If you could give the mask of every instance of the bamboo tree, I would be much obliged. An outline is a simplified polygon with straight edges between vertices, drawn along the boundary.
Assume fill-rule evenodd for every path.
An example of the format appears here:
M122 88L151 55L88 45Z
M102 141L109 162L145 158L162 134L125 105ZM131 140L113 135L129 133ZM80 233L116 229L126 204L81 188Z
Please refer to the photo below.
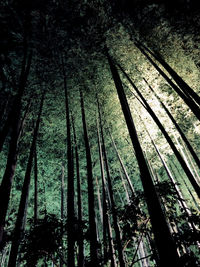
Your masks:
M111 134L110 134L113 146L115 150L120 163L122 169L124 173L128 183L132 193L133 198L135 196L135 192L131 181L128 174L123 162L120 156L118 151L114 140Z
M171 138L168 134L158 118L145 99L141 93L129 77L122 68L122 67L118 65L125 76L137 93L142 101L144 105L143 105L157 125L163 134L171 148L179 162L182 168L187 176L195 191L198 197L200 198L200 188L195 178L187 166L187 165L179 152Z
M93 175L92 172L92 161L91 157L90 146L88 136L87 126L86 122L84 104L83 94L81 90L80 91L80 96L81 108L82 120L84 135L84 139L86 152L87 170L88 193L88 201L89 221L90 241L90 250L91 264L93 264L93 266L99 266L98 255L98 249L97 232L95 218L94 197Z
M100 218L101 223L103 226L103 210L101 202L100 190L99 181L98 183L98 179L96 176L96 186L97 192L98 206Z
M111 134L110 134L113 145L114 148L117 154L120 164L125 176L127 181L128 181L129 188L131 189L131 194L133 199L135 196L135 191L132 183L125 166L119 153L115 142ZM140 239L138 250L138 255L141 255L141 258L145 258L141 261L144 263L140 263L145 265L143 266L147 266L148 264L146 257L145 259L146 255L144 253L144 242L141 240ZM120 174L122 181L126 194L127 201L128 205L130 203L130 199L123 176L120 169ZM136 241L133 238L134 242Z
M3 237L5 221L9 202L12 184L13 178L14 176L17 163L18 151L18 146L20 138L22 134L26 118L31 104L31 100L29 99L22 119L20 122L20 117L17 118L17 121L14 122L13 131L11 137L8 155L6 167L2 181L0 187L0 245L1 245ZM21 115L17 111L17 116Z
M77 188L78 202L77 200L78 208L78 228L79 232L78 247L79 248L78 253L78 267L83 267L84 265L84 249L83 226L82 211L82 207L81 188L80 172L79 167L79 160L78 149L76 133L74 119L72 115L72 124L74 140L75 151L76 167Z
M158 96L153 89L146 80L146 79L143 80L146 82L150 89L154 94L160 103L163 108L166 112L169 117L179 133L186 145L188 149L193 157L194 160L199 168L200 170L200 161L197 155L193 149L190 143L185 135L174 118L168 109Z
M20 120L21 111L22 105L22 97L24 93L26 86L30 70L32 58L32 52L30 52L28 56L27 53L27 48L25 43L24 46L24 55L22 63L22 68L19 81L18 91L16 96L15 97L11 110L10 110L5 123L3 127L0 132L0 152L2 151L3 145L10 129L11 128L12 128L12 132L11 139L14 137L16 141L16 138L17 126ZM14 141L13 143L13 151L14 149ZM16 143L15 146L17 146ZM11 147L11 142L10 145Z
M83 267L84 265L84 244L83 233L82 224L83 226L82 219L82 207L81 188L80 172L79 167L79 158L77 140L75 126L74 119L72 115L72 124L74 140L75 151L76 167L77 188L78 202L77 201L78 206L78 224L79 234L78 245L79 249L78 260L78 267Z
M178 180L177 178L180 177L184 184L195 205L198 211L200 211L200 207L195 198L192 191L190 189L184 178L182 174L175 163L172 160L171 163L169 161L169 166L174 177L176 177L177 180ZM176 174L177 172L178 174L177 176ZM176 173L175 172L176 169Z
M149 56L142 48L135 43L135 44L139 49L146 57L151 63L155 68L163 77L170 85L175 91L183 100L188 106L194 114L198 119L199 121L200 119L200 109L198 105L190 98L188 98L188 95L187 95L181 91L181 89L165 74L159 67Z
M38 172L37 157L37 149L35 146L34 159L34 223L36 226L38 215Z
M122 83L117 70L112 61L108 53L107 56L112 75L117 91L126 122L129 132L132 143L134 148L140 171L140 175L142 182L145 196L153 230L156 246L159 254L160 262L161 267L173 265L178 266L179 256L178 258L177 249L174 242L172 238L164 215L153 183L144 157L142 149L139 142L134 124L130 110L122 84ZM168 247L168 250L165 248Z
M32 166L37 139L39 129L40 119L42 112L43 105L44 99L44 93L43 93L41 101L38 115L35 128L34 130L32 142L29 155L26 171L23 185L22 190L20 201L17 218L15 226L13 242L12 243L11 250L9 258L8 267L15 267L16 265L16 261L19 247L21 239L24 229L25 219L25 215L27 210L28 200L31 175Z
M67 85L65 69L63 59L62 57L63 81L64 79L65 104L66 117L67 137L67 159L68 173L67 200L67 233L68 247L68 251L67 258L68 266L74 267L75 266L74 247L75 243L74 236L74 185L73 164L73 158L71 142L71 124L70 120L69 103L69 99Z
M127 204L130 204L130 197L127 189L123 175L121 171L121 169L119 169L119 171L122 183L124 188L127 201Z
M104 263L105 265L107 261L109 256L108 253L107 248L108 250L107 243L109 244L110 255L111 263L111 265L112 267L116 266L116 264L113 252L113 245L111 240L112 238L110 234L109 220L108 215L108 209L106 191L106 183L104 169L104 165L103 158L101 141L100 136L98 119L97 121L97 134L98 138L99 154L100 164L102 183L102 190L103 210L103 234L104 254ZM97 97L97 103L99 104L98 99ZM98 104L98 107L99 109L99 105ZM99 111L100 113L100 108ZM108 242L107 241L108 238Z
M184 149L182 150L185 151L185 154L188 159L189 162L194 172L199 183L200 183L200 177L198 172L197 169L198 168L195 164L189 153L183 140L181 140L181 142L183 146Z
M121 243L120 230L118 223L118 221L115 203L114 199L114 195L112 185L110 173L108 163L105 145L103 130L102 121L99 102L98 104L99 116L100 130L102 142L102 150L104 158L106 171L108 184L108 188L110 200L111 208L112 212L113 222L116 238L117 248L119 260L120 267L125 267L125 262L122 245Z
M63 222L64 218L64 187L65 189L64 176L65 170L64 166L64 162L62 162L61 167L61 186L60 190L61 194L61 203L60 201L61 207L61 212L60 210L61 214L61 219Z
M60 216L62 224L61 228L63 232L64 213L64 190L65 186L64 179L65 173L64 162L62 162L61 166L61 170L60 187L60 192L61 196L60 205ZM63 241L61 247L62 247L60 262L60 267L64 266L63 265L63 258L62 260L63 254Z
M178 75L170 66L162 57L158 52L153 52L143 44L139 43L141 42L136 42L138 46L142 47L154 57L167 71L177 84L187 96L193 98L194 101L200 105L200 98L196 92Z

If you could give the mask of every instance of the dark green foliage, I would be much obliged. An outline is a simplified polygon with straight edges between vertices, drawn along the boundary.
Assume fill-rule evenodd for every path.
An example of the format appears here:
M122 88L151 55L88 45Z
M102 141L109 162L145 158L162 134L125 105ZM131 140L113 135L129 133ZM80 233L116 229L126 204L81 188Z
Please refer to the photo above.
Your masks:
M27 263L28 266L35 266L39 259L43 259L46 257L50 259L54 258L54 254L57 261L59 259L60 251L60 247L62 243L62 240L65 227L63 227L63 223L53 214L45 215L43 219L38 219L36 225L34 225L34 221L30 219L30 230L25 232L23 243L20 252L24 254L23 258Z

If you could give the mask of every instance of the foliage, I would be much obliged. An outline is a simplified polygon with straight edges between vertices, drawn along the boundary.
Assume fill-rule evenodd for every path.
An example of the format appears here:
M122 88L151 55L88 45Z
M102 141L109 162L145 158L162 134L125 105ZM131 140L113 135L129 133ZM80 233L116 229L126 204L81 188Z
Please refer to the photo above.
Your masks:
M35 266L40 258L41 259L46 257L49 259L54 259L54 254L60 255L62 244L62 239L64 231L64 227L62 222L56 218L56 216L52 214L47 214L49 215L45 215L43 219L38 219L36 225L33 224L33 220L30 222L31 224L29 231L26 231L21 249L21 251L23 254L23 258L27 263L28 266Z

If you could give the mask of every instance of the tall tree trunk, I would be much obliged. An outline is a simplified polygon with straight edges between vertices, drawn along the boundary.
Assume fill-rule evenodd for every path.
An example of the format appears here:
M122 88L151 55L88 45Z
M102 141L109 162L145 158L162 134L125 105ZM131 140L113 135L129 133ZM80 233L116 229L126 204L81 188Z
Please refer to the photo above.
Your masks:
M61 206L61 212L60 210L61 214L61 219L63 222L64 218L64 187L65 189L64 180L64 174L65 170L64 167L64 163L62 163L61 168L61 190L60 188L61 192L61 204L60 202Z
M34 157L34 222L35 226L37 224L38 214L38 173L37 158L37 149L35 146Z
M130 197L127 189L123 175L121 171L121 169L119 169L119 171L122 183L124 188L127 201L127 204L130 204Z
M113 63L109 55L107 53L108 60L113 78L124 115L129 132L132 143L134 148L140 171L140 175L149 212L154 235L155 239L156 246L159 254L160 262L160 266L164 267L171 266L178 266L179 256L178 258L177 249L171 235L164 215L153 183L144 157L142 149L139 142L135 127L130 110L125 93L123 88L122 83L116 68ZM166 246L168 248L166 251Z
M74 215L75 217L74 210L74 185L73 164L73 158L71 142L71 124L70 120L69 103L66 76L63 59L62 60L63 74L64 84L65 100L66 116L67 136L67 152L68 172L67 203L67 233L68 251L67 258L68 266L74 267L75 265L75 257L74 252L75 254L74 245L75 247L74 232Z
M81 187L81 183L79 165L79 158L77 140L75 126L74 119L72 115L72 123L74 139L75 150L76 168L77 187L78 205L78 222L79 236L78 245L79 249L78 260L78 267L83 267L84 265L84 244L83 231L82 226L83 228L82 210L82 206Z
M98 103L99 113L100 128L102 143L102 150L104 158L106 171L108 184L108 189L110 198L112 215L113 219L113 223L115 232L116 240L116 246L118 253L120 267L125 267L125 260L121 241L120 230L118 223L118 221L116 209L114 198L114 196L111 179L110 174L107 157L105 146L104 136L103 131L102 120L101 118L100 107Z
M97 176L96 177L96 189L97 193L98 205L99 212L100 220L102 224L103 227L103 210L101 201L100 190L99 184Z
M21 239L24 229L24 219L27 209L28 200L30 183L31 177L32 164L34 156L34 153L36 145L38 132L39 129L40 119L42 111L44 99L44 92L42 98L40 105L39 111L33 135L33 138L30 150L26 171L23 185L22 190L18 212L17 218L15 226L14 235L12 244L11 249L8 265L8 267L15 267L16 265L16 261L19 247Z
M112 250L113 250L112 238L110 234L109 222L108 213L108 208L106 192L106 183L104 169L104 165L103 158L101 141L100 136L98 120L97 121L97 130L98 140L99 152L100 166L101 170L102 186L102 190L103 210L103 234L104 254L104 263L105 265L110 257L111 261L111 266L115 266L116 264L113 252ZM99 103L97 97L97 100L99 112L100 113ZM108 255L108 246L109 244L110 255Z
M148 135L155 150L157 154L160 159L170 181L172 183L175 190L177 194L178 198L178 200L180 207L182 207L187 214L189 210L182 194L182 193L179 188L168 167L165 161L158 148L150 134L146 127L145 123L143 121L143 124ZM153 172L153 169L150 165L150 167L152 170ZM143 120L140 117L141 121Z
M26 118L30 105L30 100L27 104L26 110L25 110L23 119L20 122L20 110L16 111L16 119L13 123L13 129L12 131L10 143L8 155L6 167L0 188L0 247L2 242L4 230L5 221L9 202L12 184L13 178L15 173L16 165L17 165L18 149L17 151L19 141L22 134L23 129ZM21 105L20 103L19 109L20 109ZM20 102L21 103L21 99Z
M169 166L174 177L176 177L177 182L178 181L178 177L182 178L181 179L181 182L183 182L186 188L194 203L198 211L200 211L200 207L195 198L192 191L190 189L183 176L182 177L182 173L179 170L177 165L172 161L171 160L171 164L169 161ZM175 171L176 169L176 173Z
M60 181L61 185L60 187L61 197L61 201L60 203L61 207L60 214L61 214L60 216L62 224L62 233L64 228L63 225L64 227L64 190L65 186L64 181L64 175L65 171L64 166L64 162L62 162L61 167L61 177ZM63 253L63 241L61 245L62 248L60 261L60 266L58 267L63 267L63 259L62 261Z
M144 104L144 106L163 134L171 148L178 160L188 178L199 198L200 198L200 188L195 178L187 166L187 165L176 147L171 138L168 134L158 118L145 99L141 93L129 77L121 67L122 66L119 66L121 70L127 79L133 87L137 93Z
M81 90L80 91L81 111L82 115L82 119L84 134L85 147L86 151L87 171L88 192L88 201L89 221L90 241L90 250L91 264L94 266L99 266L98 253L98 247L97 234L95 218L94 196L93 176L92 171L92 162L90 148L88 136L87 126L86 122L84 104L83 94Z
M19 84L18 91L13 103L11 110L9 112L8 116L4 125L0 132L0 152L2 151L3 145L8 134L10 128L12 128L12 133L13 131L12 137L16 131L16 126L18 123L20 119L21 111L21 106L22 98L26 85L28 78L29 73L31 65L32 56L32 52L31 51L29 55L27 60L27 51L24 52L24 57L22 65L22 69Z
M200 161L197 155L193 149L190 143L185 135L174 118L168 109L164 104L159 97L155 92L153 89L146 80L147 79L144 79L147 84L152 92L153 92L156 97L160 103L161 105L164 109L174 125L182 138L191 154L192 155L194 160L199 168L200 170Z
M197 167L193 161L193 159L192 159L190 154L189 153L183 140L181 140L181 142L183 146L184 149L182 150L185 151L185 154L188 159L188 161L189 161L192 168L196 176L198 182L200 183L200 176L197 170Z
M193 98L194 101L200 105L200 98L196 92L178 75L169 65L162 57L158 52L153 52L148 48L144 45L138 42L137 41L137 45L144 48L144 50L145 50L151 54L167 71L177 84L187 96Z
M111 134L110 134L113 146L115 150L120 163L122 169L124 173L128 183L132 193L133 198L135 196L135 192L131 181L125 167L120 155L117 148L114 140Z
M159 67L149 56L137 43L136 45L139 49L146 57L151 63L155 68L163 77L170 85L175 91L183 100L189 107L196 117L200 120L200 109L198 105L190 98L188 98L188 95L187 95L181 91L179 87L162 71Z

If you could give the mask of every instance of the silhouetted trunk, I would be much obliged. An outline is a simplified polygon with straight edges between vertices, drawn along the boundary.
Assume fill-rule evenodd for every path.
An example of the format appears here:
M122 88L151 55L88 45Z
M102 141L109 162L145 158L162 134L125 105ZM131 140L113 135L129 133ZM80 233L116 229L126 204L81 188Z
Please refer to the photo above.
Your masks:
M119 169L121 180L124 188L127 201L127 204L130 204L130 199L129 195L125 182L123 175L121 171L121 169Z
M61 199L60 206L61 204L60 208L60 212L61 216L60 216L62 224L61 229L62 227L62 233L64 229L64 190L65 186L64 181L64 174L65 170L64 167L64 163L63 161L61 165L61 169L60 186ZM63 265L63 259L62 261L63 253L63 241L61 245L62 249L60 255L60 266L58 267L62 267Z
M152 87L148 84L148 82L144 79L147 84L152 92L153 92L156 97L159 101L162 106L171 120L174 125L182 138L191 154L192 155L194 160L199 168L200 170L200 161L197 155L193 149L190 143L185 135L181 129L172 115L168 109L164 104L159 97L155 92Z
M200 105L200 98L196 92L178 75L168 64L162 57L161 55L156 52L153 52L148 48L142 44L138 42L137 41L137 45L141 47L141 46L155 58L167 71L177 84L187 96L193 98L194 101Z
M65 172L64 167L64 163L62 163L61 168L61 190L60 188L61 192L61 204L60 202L61 206L61 219L63 223L64 217L64 186L65 188L64 181L64 170Z
M34 157L34 222L35 226L37 224L38 212L38 173L37 158L37 149L35 146Z
M120 267L125 267L125 262L121 240L120 234L120 230L119 228L117 215L115 203L114 199L114 195L112 185L110 174L107 157L105 145L103 130L102 123L101 114L99 111L100 128L102 143L102 150L104 158L106 170L108 184L108 188L110 199L111 208L113 219L113 223L116 239L116 246L118 253ZM100 111L100 106L99 109Z
M18 92L15 98L10 111L3 127L0 132L0 152L2 151L3 145L8 134L10 128L12 128L12 132L13 132L12 136L15 134L17 126L15 126L19 123L21 112L21 106L22 98L26 85L30 69L32 57L32 53L31 51L29 55L27 60L26 56L27 58L27 51L26 53L25 51L24 56L21 74L19 84Z
M32 165L33 161L36 144L40 121L40 119L42 111L44 99L44 92L43 94L38 115L35 128L34 130L32 143L31 146L27 165L22 191L18 212L17 218L15 226L14 235L12 244L11 249L8 265L8 267L15 267L16 265L16 261L19 247L21 239L24 229L24 220L27 209L28 201L29 191L31 176Z
M110 257L111 261L111 266L115 266L115 259L113 253L113 249L112 238L110 234L109 222L108 213L108 208L106 192L106 183L104 170L104 166L102 150L100 135L99 130L98 119L97 122L97 130L98 140L99 152L100 166L101 170L102 186L102 192L103 212L103 235L104 255L104 263L105 265ZM100 116L100 109L99 105L98 98L97 99L99 114L99 118ZM108 253L108 246L109 244L110 256Z
M181 182L183 182L186 188L194 203L198 211L200 211L200 207L195 198L193 194L193 191L192 193L184 178L176 165L172 160L171 163L169 161L169 165L174 177L176 177L177 182L178 181L178 177L182 178L181 179Z
M66 75L64 67L64 63L62 59L63 75L64 82L65 100L66 117L67 135L67 157L68 175L67 182L68 180L67 193L67 243L68 251L67 258L68 266L74 267L75 265L75 261L74 252L75 254L74 247L75 243L74 236L74 206L74 184L73 165L73 161L72 156L73 158L71 143L71 124L70 120L68 92L67 86Z
M98 179L96 176L96 188L97 194L98 204L100 219L103 227L103 210L101 202L100 190L99 185Z
M200 178L199 174L197 170L198 167L194 164L193 159L192 159L190 154L189 153L183 140L181 140L181 142L183 146L184 149L182 150L185 151L185 154L188 159L189 163L190 161L190 165L191 165L194 172L199 183L200 183Z
M197 118L200 120L200 109L198 105L190 98L188 98L188 95L187 95L180 90L180 89L159 67L149 56L142 48L135 43L135 44L139 49L147 58L155 68L163 77L170 85L175 91L183 100L188 106Z
M138 163L140 171L140 175L143 187L148 209L149 212L157 249L159 254L160 262L160 266L164 267L173 266L178 266L179 257L178 256L176 247L172 238L164 215L153 183L144 157L142 149L139 142L135 127L130 110L125 93L123 88L122 83L116 68L113 63L109 55L107 55L111 71L121 105L129 132L130 136Z
M133 198L135 196L135 192L131 181L125 167L123 162L120 156L118 151L114 140L111 134L111 138L113 146L115 150L120 163L122 169L124 173L130 188L130 189L132 193Z
M74 138L75 151L76 167L77 186L77 190L78 206L78 224L79 234L78 245L79 249L78 254L78 267L83 267L84 265L84 244L83 231L82 226L83 228L82 213L82 207L81 188L81 183L79 167L79 161L78 148L76 135L74 119L72 115L72 123Z
M88 193L88 203L89 221L90 241L90 249L91 265L94 266L99 266L98 257L98 247L97 234L95 218L94 196L93 176L92 171L92 162L90 148L88 136L86 120L85 116L84 101L82 91L80 90L81 111L82 115L82 119L84 134L84 139L86 152L87 170Z
M11 190L13 178L15 173L16 165L17 165L18 149L17 151L19 141L22 134L23 129L26 118L30 105L30 99L27 105L26 110L25 110L23 119L20 122L20 116L19 109L16 113L17 118L16 119L13 123L14 123L13 127L13 131L11 135L11 137L8 155L6 167L0 188L0 247L2 242L6 216L9 202Z
M200 199L200 188L195 178L187 166L187 165L181 155L170 137L163 126L158 118L138 89L129 77L121 67L122 66L119 66L121 70L130 83L133 87L137 93L144 104L144 106L148 112L159 128L163 134L171 148L178 160L189 180L197 194L197 195Z

